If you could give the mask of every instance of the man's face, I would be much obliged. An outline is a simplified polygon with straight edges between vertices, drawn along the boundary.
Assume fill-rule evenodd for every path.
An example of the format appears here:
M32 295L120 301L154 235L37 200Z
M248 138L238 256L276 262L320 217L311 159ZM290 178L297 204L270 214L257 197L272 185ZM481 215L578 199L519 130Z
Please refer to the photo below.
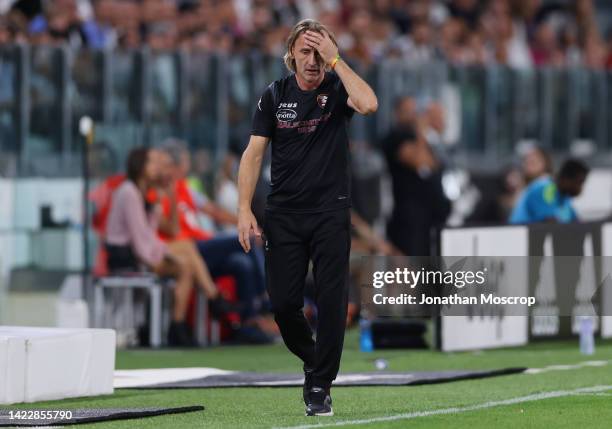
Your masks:
M145 179L148 184L154 184L158 182L161 170L160 169L161 152L155 149L151 149L148 154L147 161L143 174Z
M574 178L562 178L558 185L560 192L571 197L576 197L580 195L582 191L584 183L586 180L586 175L580 175Z
M324 73L324 62L316 50L306 45L304 36L304 32L297 37L292 52L295 62L296 73L300 78L302 80L311 83L319 81L322 77Z
M531 150L523 157L523 170L525 175L528 180L532 180L541 176L547 173L547 167L545 159L539 151L535 150Z

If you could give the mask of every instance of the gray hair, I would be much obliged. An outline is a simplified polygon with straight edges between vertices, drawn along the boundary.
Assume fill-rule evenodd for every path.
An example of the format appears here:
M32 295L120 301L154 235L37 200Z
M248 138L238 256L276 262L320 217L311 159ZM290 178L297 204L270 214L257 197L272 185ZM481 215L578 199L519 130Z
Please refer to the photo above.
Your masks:
M160 149L169 155L175 165L179 165L181 162L181 158L184 153L188 152L188 146L186 142L177 138L171 137L164 140L160 147Z

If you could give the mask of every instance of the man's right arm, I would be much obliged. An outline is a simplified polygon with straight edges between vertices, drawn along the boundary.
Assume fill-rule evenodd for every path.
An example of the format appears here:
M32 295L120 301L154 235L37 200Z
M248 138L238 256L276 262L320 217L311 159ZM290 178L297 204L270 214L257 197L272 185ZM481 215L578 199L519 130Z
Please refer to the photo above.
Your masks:
M269 141L269 137L251 135L249 143L241 158L238 176L239 205L238 214L238 228L239 240L245 252L249 252L251 247L250 242L250 237L251 231L258 236L262 235L257 224L257 221L251 209L251 203L259 177L263 158Z

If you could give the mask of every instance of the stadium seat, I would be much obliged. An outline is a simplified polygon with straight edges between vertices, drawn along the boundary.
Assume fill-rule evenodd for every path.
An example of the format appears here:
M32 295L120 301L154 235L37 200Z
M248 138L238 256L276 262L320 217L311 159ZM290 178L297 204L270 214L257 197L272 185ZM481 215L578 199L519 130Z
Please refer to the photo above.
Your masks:
M133 292L138 289L145 291L148 295L149 301L149 332L150 346L159 348L162 344L162 290L163 286L161 280L155 275L144 273L127 273L120 275L111 275L97 278L94 284L94 326L100 328L107 325L105 314L106 301L105 296L106 289L123 289L125 293L125 298L122 303L121 309L124 313L125 319L132 319L133 299Z
M134 290L141 290L148 294L149 310L149 342L151 347L160 347L164 342L164 333L169 325L170 306L163 304L171 301L165 292L171 290L171 283L164 285L167 280L146 272L135 272L129 273L114 274L96 278L94 285L94 327L103 327L108 325L105 309L107 302L105 298L106 290L113 290L122 289L126 295L122 301L120 311L124 320L131 320L133 326ZM202 322L208 320L208 304L206 296L202 293L197 293L196 313L195 334L196 341L201 346L218 344L220 340L220 330L219 323L213 318L210 322L210 342L208 331Z

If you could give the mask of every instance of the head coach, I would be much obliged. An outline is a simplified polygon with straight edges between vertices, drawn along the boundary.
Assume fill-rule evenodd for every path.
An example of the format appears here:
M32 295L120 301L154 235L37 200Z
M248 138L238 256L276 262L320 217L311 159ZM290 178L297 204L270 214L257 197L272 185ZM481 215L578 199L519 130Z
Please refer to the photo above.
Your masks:
M250 250L250 234L262 235L250 207L268 141L272 144L271 191L267 200L263 229L266 253L266 269L267 285L275 316L286 346L305 363L304 399L307 415L332 415L330 387L338 372L343 345L347 302L350 241L350 208L348 123L353 113L369 114L377 111L377 98L371 87L341 59L334 36L325 26L315 20L305 19L296 24L287 39L284 62L292 74L269 84L255 107L249 144L242 157L239 172L239 239L246 252ZM310 261L312 261L318 319L316 342L302 311L304 284Z

